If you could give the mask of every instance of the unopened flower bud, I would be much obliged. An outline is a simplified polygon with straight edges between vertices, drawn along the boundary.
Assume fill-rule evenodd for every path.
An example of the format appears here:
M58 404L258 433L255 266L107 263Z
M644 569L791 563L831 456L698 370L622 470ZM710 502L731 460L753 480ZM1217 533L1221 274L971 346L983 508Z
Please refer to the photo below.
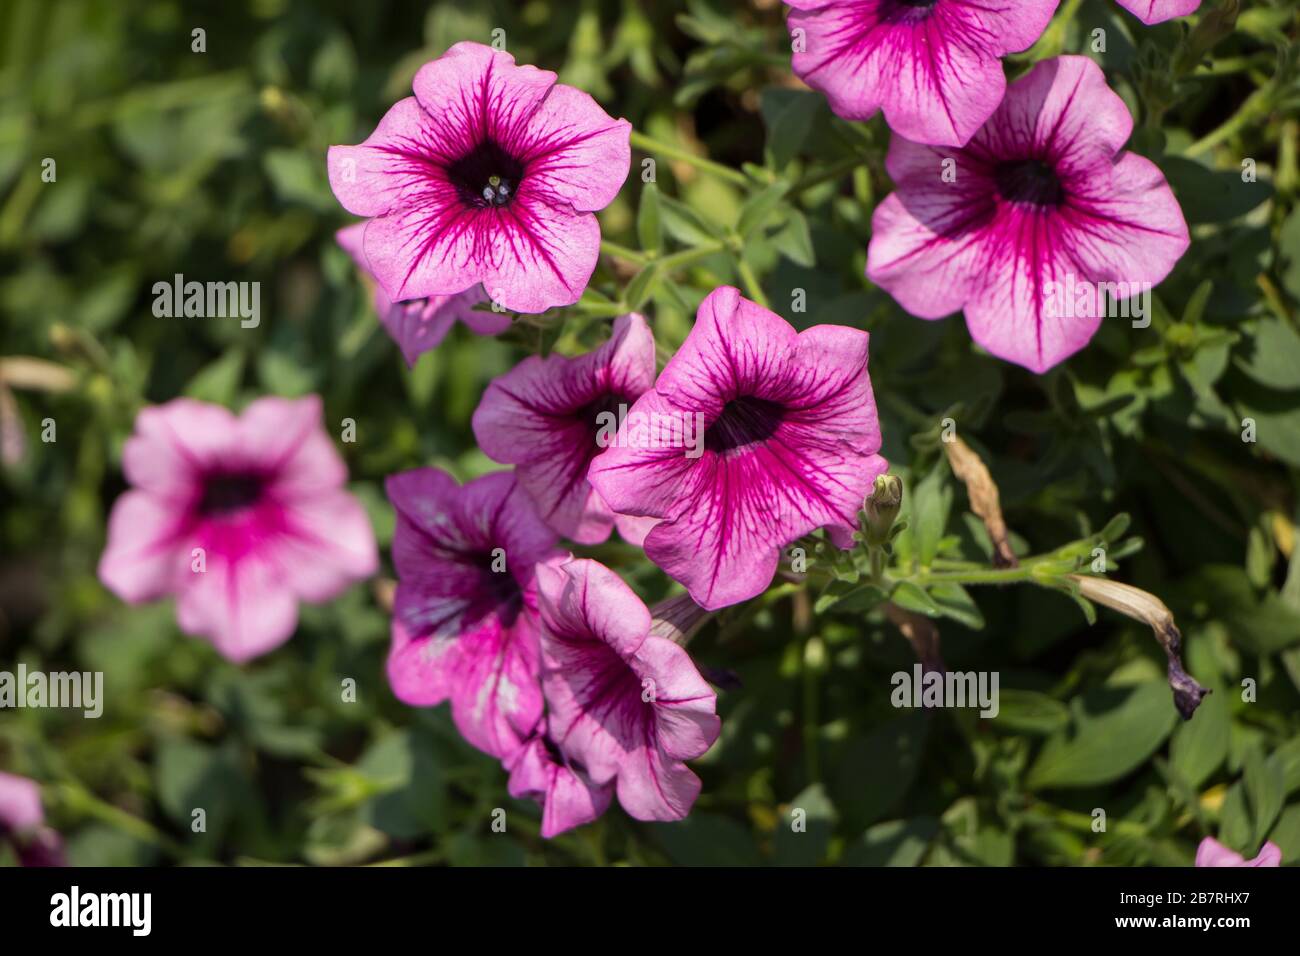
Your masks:
M889 474L882 474L876 478L873 492L864 500L863 511L865 521L862 530L871 544L879 545L888 541L890 532L900 510L903 494L903 483L899 477Z

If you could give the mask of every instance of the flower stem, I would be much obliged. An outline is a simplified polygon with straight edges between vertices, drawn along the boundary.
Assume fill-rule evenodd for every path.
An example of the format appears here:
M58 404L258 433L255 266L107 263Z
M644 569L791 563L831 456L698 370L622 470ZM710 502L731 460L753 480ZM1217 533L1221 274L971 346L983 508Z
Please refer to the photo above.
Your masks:
M656 153L672 159L684 162L704 171L742 187L748 187L751 181L742 173L732 168L697 155L680 147L658 141L633 129L630 135L631 145L645 152Z
M868 157L855 155L842 158L826 166L815 172L806 173L792 185L788 195L794 196L829 181L835 180L844 174L853 171L869 162Z
M736 258L738 273L748 296L752 301L765 308L770 308L769 303L762 289L759 280L741 252Z
M99 820L138 840L155 846L176 859L185 859L189 854L185 847L147 822L99 798L77 783L64 783L57 790L64 805L72 812Z
M607 255L639 265L644 265L650 260L644 253L619 245L607 240L601 239L600 250Z

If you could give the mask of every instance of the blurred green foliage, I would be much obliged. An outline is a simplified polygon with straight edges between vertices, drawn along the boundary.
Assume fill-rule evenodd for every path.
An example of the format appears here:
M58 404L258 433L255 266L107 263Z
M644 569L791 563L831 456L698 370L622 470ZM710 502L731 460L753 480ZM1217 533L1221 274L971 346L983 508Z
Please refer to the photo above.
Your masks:
M1190 31L1223 1L1205 0L1200 17L1145 29L1110 0L1086 0L1008 69L1063 51L1095 55L1136 117L1132 146L1165 170L1193 228L1193 247L1157 293L1150 329L1108 321L1085 351L1041 378L980 353L959 320L916 321L863 278L872 206L888 193L884 123L844 124L792 77L780 3L616 0L426 3L7 0L0 11L0 355L43 359L0 390L6 450L0 540L0 667L103 670L107 701L101 720L52 709L0 714L0 766L44 782L48 809L78 863L305 862L808 864L1188 864L1203 834L1251 854L1269 837L1300 861L1300 395L1297 10L1289 1L1253 2L1228 29ZM893 709L889 675L912 667L911 651L870 599L809 616L808 598L783 592L724 613L691 647L702 666L735 671L743 686L721 692L722 740L698 765L705 787L693 816L678 825L640 825L615 808L596 824L548 843L539 839L536 808L507 798L504 771L460 741L445 710L415 711L393 700L383 674L388 619L371 587L359 586L329 606L308 608L291 643L242 669L177 631L171 605L124 608L95 579L108 508L123 488L119 454L139 405L189 395L238 407L256 395L321 393L330 427L355 418L358 442L340 446L384 546L394 525L381 480L397 469L438 463L465 478L496 467L475 450L468 420L487 381L536 348L576 352L601 340L599 313L630 302L651 315L666 353L684 338L699 300L718 283L742 284L756 274L775 308L797 325L836 322L868 328L887 457L908 481L909 555L921 562L989 559L989 542L938 450L940 420L950 416L989 464L1021 553L1048 551L1128 511L1145 546L1111 572L1161 597L1178 616L1190 671L1214 691L1190 723L1176 719L1151 630L1105 611L1091 627L1067 596L1030 585L951 592L936 608L948 667L1001 673L1000 716ZM325 148L362 139L423 63L462 38L490 42L496 28L517 60L553 69L646 135L741 172L723 175L660 157L655 188L643 185L639 151L623 194L601 216L605 238L632 251L633 261L603 258L583 308L524 322L498 341L457 333L408 373L332 233L347 221L325 181ZM243 330L236 319L155 319L149 289L178 272L190 279L263 282L261 326ZM614 543L591 550L651 600L669 583L633 549ZM508 809L507 833L490 830L495 807ZM206 809L206 833L191 832L192 808ZM341 701L342 679L356 679L357 703ZM806 812L807 832L791 831L793 809ZM206 52L192 51L193 29L206 30ZM682 251L681 269L653 264Z

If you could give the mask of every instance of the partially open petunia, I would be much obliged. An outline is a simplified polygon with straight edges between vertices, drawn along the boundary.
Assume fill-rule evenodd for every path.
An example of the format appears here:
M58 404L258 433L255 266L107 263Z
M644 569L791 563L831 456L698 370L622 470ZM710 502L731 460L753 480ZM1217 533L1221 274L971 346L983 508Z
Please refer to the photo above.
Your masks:
M545 526L511 473L499 471L460 485L446 473L431 467L396 474L387 480L387 492L398 513L391 553L398 576L387 674L396 697L411 705L432 706L450 699L453 718L462 735L474 746L501 759L512 755L532 733L542 715L535 602L534 564L557 556L554 533Z
M1122 100L1108 87L1099 66L1084 57L1066 56L1041 62L1009 88L1003 104L964 150L928 147L894 136L885 165L898 188L875 209L866 274L915 316L933 320L963 309L972 338L992 354L1042 373L1089 343L1106 313L1127 317L1149 307L1150 289L1165 278L1190 244L1188 229L1178 203L1160 170L1148 159L1122 149L1132 130L1132 119Z
M1281 865L1282 852L1280 847L1272 842L1266 842L1256 857L1247 861L1243 855L1232 850L1211 837L1205 837L1198 847L1195 862L1195 867L1277 867Z
M99 563L99 579L125 601L136 604L175 594L180 627L188 633L207 637L228 660L242 662L271 650L290 638L296 626L298 601L323 602L377 571L378 557L374 534L362 505L345 490L347 467L322 426L322 405L317 396L298 399L261 398L238 416L217 405L182 398L140 412L123 451L123 469L131 488L117 500L110 515L107 545Z
M393 302L375 280L363 253L362 240L366 225L358 222L335 233L338 243L352 258L368 281L374 285L373 300L375 309L385 329L400 348L408 366L413 366L420 355L437 347L444 339L456 321L460 321L478 335L492 336L499 334L511 326L509 314L475 307L491 302L479 285L454 295L430 297L399 302Z
M1040 37L1060 0L784 0L793 9L787 21L793 44L792 70L811 87L825 94L835 114L850 120L867 120L882 110L891 130L916 142L950 146L964 145L996 109L1006 88L1001 56L1025 50Z
M542 807L541 836L549 839L566 831L593 821L607 810L612 800L614 788L611 782L599 785L593 782L580 763L567 758L546 733L539 733L531 738L504 763L509 773L508 792L517 799L533 799Z
M868 333L857 329L823 324L799 333L779 316L741 297L736 288L720 287L701 303L694 328L651 389L634 404L616 442L593 460L588 480L617 513L660 519L643 542L648 557L685 586L699 606L712 610L751 598L771 584L783 547L817 528L827 527L840 547L849 547L858 509L887 462L878 454L882 440L868 372ZM694 435L694 446L680 439Z
M0 843L9 842L13 847L20 865L27 867L54 867L66 865L62 839L56 831L46 825L39 786L34 780L0 771Z
M602 449L602 442L617 434L613 424L655 382L655 341L643 317L631 313L615 320L611 338L593 352L574 358L558 355L529 357L490 384L473 418L473 429L481 450L495 461L515 465L519 483L533 498L544 520L561 535L584 545L606 541L615 523L623 537L640 545L654 520L617 516L586 480L591 461Z
M385 293L393 301L453 295L481 284L491 299L510 310L532 314L578 301L597 262L601 232L594 213L612 202L630 168L630 123L610 118L587 93L556 82L556 74L530 66L516 67L512 55L478 43L460 42L416 72L413 95L394 104L367 140L356 146L332 146L327 157L333 193L348 211L370 219L363 235L365 258Z
M651 633L651 612L616 574L597 562L586 559L550 562L537 567L539 609L542 623L543 679L551 737L569 760L579 762L594 783L605 784L615 779L619 802L632 817L642 820L677 820L685 817L697 798L702 783L683 762L703 755L717 738L720 728L714 691L696 669L685 649L672 641Z
M1151 25L1191 14L1198 8L1201 0L1116 0L1120 5L1140 19L1145 25Z

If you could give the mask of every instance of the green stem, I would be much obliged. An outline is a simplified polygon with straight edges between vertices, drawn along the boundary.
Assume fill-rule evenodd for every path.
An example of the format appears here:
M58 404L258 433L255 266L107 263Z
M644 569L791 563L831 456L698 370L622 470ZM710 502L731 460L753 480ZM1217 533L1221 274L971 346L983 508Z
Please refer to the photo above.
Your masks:
M716 240L709 243L669 255L657 260L659 268L666 271L678 268L727 250L729 246L725 240Z
M1232 117L1184 150L1184 156L1191 157L1205 153L1266 113L1268 109L1265 97L1261 91L1252 95Z
M853 171L869 162L868 157L855 155L843 158L828 165L813 173L806 173L790 188L789 195L794 196L829 181L834 180L845 174Z
M176 859L183 859L190 855L185 847L147 822L101 799L75 783L64 783L57 789L63 803L71 812L99 820L136 839L157 847Z
M619 245L607 240L601 239L600 250L607 255L642 266L648 263L649 257L643 253L624 246Z
M757 277L741 252L737 254L736 260L738 273L748 296L752 301L765 308L770 308L769 303L762 289Z
M697 168L742 187L748 187L751 181L742 173L732 168L697 155L683 148L669 144L663 143L633 129L630 135L631 145L645 152L656 153L671 159L687 163Z

